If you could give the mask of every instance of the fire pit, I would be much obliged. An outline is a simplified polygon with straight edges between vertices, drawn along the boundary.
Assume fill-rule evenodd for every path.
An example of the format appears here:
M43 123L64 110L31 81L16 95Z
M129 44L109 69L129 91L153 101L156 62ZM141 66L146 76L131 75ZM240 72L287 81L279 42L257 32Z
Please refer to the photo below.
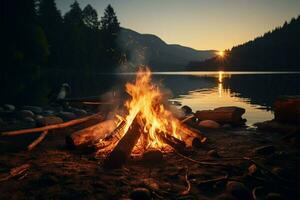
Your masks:
M93 146L97 152L97 157L106 157L104 161L104 167L109 168L117 168L122 166L131 155L141 155L149 150L158 150L164 153L173 151L184 152L186 147L190 147L194 144L204 143L207 139L200 132L187 126L174 116L170 110L164 95L157 85L151 82L151 71L147 68L140 68L134 83L127 83L125 87L127 92L131 98L125 102L125 115L116 114L114 119L105 121L94 126L79 131L68 137L67 142L71 146L81 148Z

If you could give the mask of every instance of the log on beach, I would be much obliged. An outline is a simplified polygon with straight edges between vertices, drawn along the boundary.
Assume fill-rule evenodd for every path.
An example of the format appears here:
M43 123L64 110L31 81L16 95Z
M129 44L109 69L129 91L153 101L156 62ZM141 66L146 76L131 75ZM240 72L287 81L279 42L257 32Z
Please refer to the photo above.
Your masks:
M240 125L244 123L245 122L243 118L242 120L242 116L245 112L245 109L237 107L232 107L234 106L230 107L223 107L217 108L213 110L207 110L197 111L195 114L196 117L200 120L212 120L222 124L227 123L235 125Z
M77 131L66 137L66 145L70 148L77 148L77 149L89 147L99 140L104 138L116 128L116 123L112 120L107 120L100 123L84 129Z

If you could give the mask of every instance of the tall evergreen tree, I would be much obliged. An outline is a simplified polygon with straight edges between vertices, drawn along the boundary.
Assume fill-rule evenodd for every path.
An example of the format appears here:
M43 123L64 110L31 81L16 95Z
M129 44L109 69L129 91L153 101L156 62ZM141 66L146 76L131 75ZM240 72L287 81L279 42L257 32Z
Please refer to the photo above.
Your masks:
M118 63L120 59L120 50L118 47L117 42L117 38L120 31L120 24L118 20L114 10L112 6L109 4L105 10L104 15L101 19L101 28L103 35L103 44L105 49L105 53L106 59L104 60L104 64L110 66L115 67L120 63ZM112 71L111 69L107 69L108 71Z
M92 6L88 4L83 10L83 14L82 12L83 17L83 21L85 25L89 28L94 29L98 29L100 24L99 19L98 21L98 16L97 12Z
M120 30L120 23L118 21L117 17L113 8L110 4L109 4L105 10L104 15L101 19L101 29L107 34L115 37L116 36L117 36Z

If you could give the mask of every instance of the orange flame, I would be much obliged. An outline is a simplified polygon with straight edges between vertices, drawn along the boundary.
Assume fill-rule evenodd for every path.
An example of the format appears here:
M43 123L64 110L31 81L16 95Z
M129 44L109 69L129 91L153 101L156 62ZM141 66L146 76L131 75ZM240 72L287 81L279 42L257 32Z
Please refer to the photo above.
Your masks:
M167 148L167 145L160 140L157 133L166 133L180 139L180 138L176 131L180 123L177 119L173 117L172 113L166 109L164 105L160 102L163 102L163 96L158 86L151 82L151 71L147 68L140 68L137 75L135 82L126 84L126 91L132 98L125 103L126 108L128 109L129 113L126 117L126 125L124 129L125 134L135 117L139 113L138 117L138 121L143 129L143 137L140 138L134 150L138 151L139 147L143 149L154 148L162 149Z

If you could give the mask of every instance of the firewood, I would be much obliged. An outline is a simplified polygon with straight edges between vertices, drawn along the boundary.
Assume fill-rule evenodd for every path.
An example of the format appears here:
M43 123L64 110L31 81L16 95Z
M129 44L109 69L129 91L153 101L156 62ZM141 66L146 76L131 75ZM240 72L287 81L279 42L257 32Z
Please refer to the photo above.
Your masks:
M31 133L35 133L52 130L55 129L60 129L76 125L90 120L96 118L102 119L103 118L100 113L98 113L85 117L81 118L58 124L55 124L37 128L25 129L13 131L9 131L1 133L1 136L13 136L25 134Z
M179 152L184 153L184 152L186 148L186 146L185 142L182 141L170 135L163 133L159 132L161 133L157 133L157 134L161 141L167 144L173 148L175 150Z
M81 130L71 134L66 137L66 143L68 147L73 148L85 148L91 146L96 142L101 139L105 138L107 134L111 133L116 127L116 123L112 120L107 120L100 123L87 128Z
M186 125L182 124L179 128L180 134L182 136L182 140L186 142L187 146L199 147L200 146L207 141L207 137L202 134L201 132L196 129L190 127Z
M113 150L112 151L106 158L103 163L103 167L107 169L113 169L122 167L126 162L130 156L131 153L133 149L141 135L142 131L140 129L140 125L138 124L136 119L134 119L132 124L128 131L125 134L120 140Z
M38 144L42 142L42 141L46 136L48 133L48 131L43 131L45 132L42 132L40 136L29 145L27 149L28 149L28 151L34 150L32 149L35 148Z

